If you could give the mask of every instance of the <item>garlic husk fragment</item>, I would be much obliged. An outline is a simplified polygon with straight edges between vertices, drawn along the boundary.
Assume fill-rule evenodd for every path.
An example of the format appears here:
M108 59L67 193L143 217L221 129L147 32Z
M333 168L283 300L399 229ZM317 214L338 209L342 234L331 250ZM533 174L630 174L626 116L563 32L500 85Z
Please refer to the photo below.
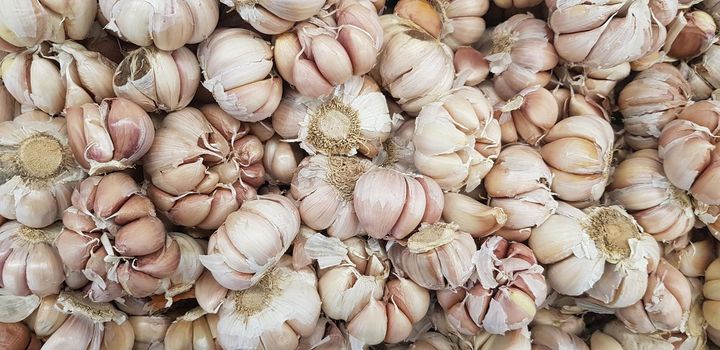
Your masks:
M484 238L492 234L503 227L507 220L507 216L502 208L492 207L486 205L478 201L467 195L459 193L448 192L444 194L444 205L442 217L445 222L452 222L458 225L460 231L466 232L475 238Z
M282 0L278 1L272 0L249 1L233 0L220 0L220 2L237 11L241 18L261 33L274 35L283 33L291 29L296 22L306 20L320 12L325 6L326 0L297 1L287 0Z
M57 303L58 295L50 295L42 299L36 309L26 318L22 321L40 338L45 339L54 333L64 322L69 315L56 308L55 305Z
M485 21L483 17L489 9L489 0L451 0L447 1L429 0L400 0L394 8L394 15L414 21L454 50L460 46L473 44L480 39L485 29Z
M71 107L94 102L99 103L104 99L114 97L112 89L112 75L117 65L99 52L92 51L73 41L66 41L58 44L53 44L51 50L54 54L54 59L58 62L65 87L65 108ZM39 79L45 79L41 75Z
M164 349L171 350L196 350L215 349L216 345L218 315L214 314L208 314L200 308L196 308L189 311L175 320L167 329L164 339Z
M249 288L258 283L273 267L281 258L291 245L300 227L300 216L293 202L284 196L273 194L268 194L244 203L240 209L228 215L224 223L210 238L208 246L208 255L200 255L200 261L213 275L219 284L230 290L243 290Z
M59 68L52 59L41 55L39 47L9 54L0 61L0 75L9 93L19 102L23 105L33 107L51 115L59 114L65 106L66 92L66 85Z
M706 12L698 10L691 10L676 17L673 23L668 26L668 37L665 46L668 56L680 59L688 59L699 56L717 41L716 32L717 27L715 22L711 15Z
M0 216L33 228L45 227L60 219L64 210L70 206L70 196L74 187L84 176L84 171L75 163L68 141L66 122L64 118L51 118L42 112L34 111L18 116L12 121L0 123L0 134L3 140L0 150Z
M128 317L128 322L132 327L134 334L134 341L133 350L150 350L162 346L168 329L172 321L166 316L161 315L159 316L132 316Z
M609 308L623 308L634 304L643 298L648 284L648 274L655 270L661 254L659 246L651 236L643 231L636 221L619 206L593 207L587 209L583 212L563 202L559 202L558 210L542 224L532 230L529 243L539 262L547 265L548 284L561 295L578 296L584 293L597 302Z
M626 62L615 66L602 68L594 67L580 67L558 66L554 71L563 84L574 91L583 95L599 104L609 110L614 102L615 92L615 88L619 82L628 77L631 72L631 64Z
M117 96L126 98L136 103L148 112L159 111L169 112L181 109L187 106L194 96L200 81L200 68L195 54L189 49L185 47L169 52L151 46L139 48L129 53L118 66L113 75L113 89Z
M67 39L80 40L85 38L94 22L97 10L97 5L94 1L76 0L58 2L22 0L9 2L0 8L0 51L15 51L14 49L24 47L31 47L47 40L58 43Z
M578 350L589 350L588 346L582 339L575 335L568 333L557 327L549 325L536 325L530 329L532 338L533 350L569 349Z
M35 334L31 333L27 326L19 322L14 323L0 323L0 347L9 350L40 350L42 344Z
M170 221L178 225L208 229L216 229L222 224L228 214L238 209L244 201L256 197L256 189L264 182L264 168L262 164L264 149L262 143L258 137L252 134L249 124L236 120L216 105L207 105L199 109L190 107L168 114L163 120L161 126L156 132L155 141L143 160L145 172L150 183L148 187L148 195L154 202L158 210L166 214Z
M312 268L292 269L291 257L285 255L254 287L241 291L230 292L218 313L217 333L219 344L225 349L251 349L260 348L284 350L295 350L301 337L312 333L318 321L321 309L321 301L317 291L317 278Z
M468 191L472 191L478 186L491 167L500 150L500 126L497 120L493 118L491 105L485 96L479 89L468 87L459 87L437 101L424 106L415 121L415 129L413 137L415 166L420 172L436 181L444 191L455 191L463 187Z
M422 223L432 224L440 219L444 204L444 200L441 188L435 181L428 177L408 175L389 168L373 168L358 177L353 194L353 205L361 227L370 236L377 239L402 239L410 234Z
M324 317L321 317L311 334L300 338L298 348L302 349L327 350L352 350L345 327L342 328L338 326L336 322Z
M602 330L595 331L590 338L590 350L612 350L635 349L675 350L676 349L671 342L662 338L650 335L634 333L628 329L617 319L606 324Z
M527 88L517 94L506 101L501 100L496 91L488 86L482 86L483 90L491 96L496 116L501 128L501 139L503 144L517 143L519 141L524 141L531 145L537 145L557 122L559 118L559 109L556 100L551 92L544 88L534 87Z
M0 289L0 309L0 322L5 323L13 323L22 321L31 315L41 303L41 299L37 295L32 294L25 296L18 296L10 294L5 289Z
M254 122L268 118L277 108L282 96L282 79L271 74L274 65L272 47L256 33L240 28L219 28L198 46L197 55L204 79L202 83L205 88L212 93L214 98L222 109L230 115L239 120L249 122Z
M283 141L279 137L275 136L265 142L264 146L263 163L265 170L267 174L273 182L285 184L290 184L294 176L303 157L303 153L297 145Z

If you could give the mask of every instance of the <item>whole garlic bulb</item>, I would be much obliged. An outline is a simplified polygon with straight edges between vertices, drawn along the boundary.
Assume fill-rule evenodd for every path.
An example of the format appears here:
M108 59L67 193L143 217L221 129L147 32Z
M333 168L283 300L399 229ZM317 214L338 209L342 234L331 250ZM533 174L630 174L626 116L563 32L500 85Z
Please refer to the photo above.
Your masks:
M456 290L439 290L437 294L438 302L444 310L451 325L460 333L466 335L475 335L482 330L492 334L504 334L508 331L526 328L535 315L536 308L543 304L548 291L543 274L543 268L538 264L532 251L522 243L510 242L498 236L492 236L483 243L472 259L476 273L468 284Z
M0 150L0 216L17 221L22 224L34 228L45 227L60 219L64 210L70 206L70 197L74 187L84 176L83 170L75 163L68 142L66 122L64 118L51 118L47 114L37 111L32 111L19 116L12 121L0 123L0 134L3 140Z
M264 182L264 169L262 164L263 146L259 138L251 133L249 125L233 118L216 105L207 105L199 109L189 107L169 114L163 119L161 127L156 131L155 141L143 160L148 182L148 195L160 211L164 212L173 223L184 226L205 229L216 229L221 225L228 214L238 209L246 199L255 197L257 188Z
M302 21L306 20L315 15L325 6L327 0L294 1L296 0L263 0L250 2L238 0L220 0L220 2L237 11L241 18L261 33L274 35L283 33L291 29L296 22Z
M682 191L672 185L665 175L661 161L656 150L650 149L644 149L631 154L615 168L608 191L611 199L625 208L635 219L645 232L651 234L657 241L666 242L681 239L688 234L695 224L695 218L690 198Z
M331 6L323 9L314 17L297 25L294 29L275 38L274 45L274 53L278 71L283 78L297 89L302 95L313 98L327 95L333 92L334 87L345 83L354 76L361 76L369 72L376 65L378 53L383 43L383 29L376 11L370 0L339 0L330 2Z
M16 323L0 323L0 348L11 350L39 350L42 344L35 334L31 333L30 329L22 323L18 322Z
M441 217L444 201L442 191L438 184L430 178L404 174L388 168L374 168L364 173L357 179L353 195L353 203L361 228L370 236L377 239L402 239L411 233L422 223L432 224Z
M452 222L458 225L459 230L468 233L475 238L481 239L490 235L503 227L507 220L507 216L502 208L492 207L486 205L466 195L459 193L449 192L444 194L444 205L442 217L445 222Z
M535 18L530 14L518 14L513 16L493 29L492 33L481 42L481 48L486 55L485 59L490 62L490 70L495 76L493 83L498 95L504 99L508 99L525 89L532 86L544 86L550 82L550 71L558 64L558 55L553 45L552 32L545 21Z
M543 139L544 144L539 152L552 171L553 179L550 188L558 198L578 207L583 208L591 205L599 200L603 194L610 174L610 169L614 147L614 133L611 125L601 117L589 115L590 116L573 116L562 120L552 127Z
M524 89L506 101L502 101L494 89L484 85L482 88L489 96L495 107L501 130L501 139L503 144L517 143L520 139L531 145L537 145L555 124L559 118L559 109L556 100L551 92L546 89L537 86Z
M216 0L166 0L151 2L140 0L99 0L99 10L103 17L109 22L104 28L122 39L139 46L149 46L153 45L162 50L171 51L178 49L185 45L198 43L208 37L216 27L219 17L219 6Z
M194 96L200 81L200 68L195 54L188 48L182 47L173 51L163 51L152 46L148 47L142 47L128 53L118 66L113 77L113 89L117 96L126 98L138 104L147 112L160 111L170 112L184 108L190 103Z
M67 209L63 216L64 229L58 237L56 243L67 273L82 272L89 283L88 294L92 300L106 302L122 296L124 292L135 297L144 297L165 292L170 284L168 278L173 274L178 266L180 258L179 246L173 239L169 239L162 221L156 217L155 209L151 201L143 193L135 181L126 173L116 172L103 176L92 176L82 181L73 192L72 199L73 206Z
M623 308L634 304L643 298L648 284L648 274L654 271L659 261L661 253L659 246L652 237L644 232L634 219L619 206L597 207L588 208L584 212L560 201L556 214L551 216L542 224L532 230L529 243L539 262L547 265L547 278L550 286L560 294L572 296L577 296L585 293L591 298L607 307L614 308Z
M415 121L415 128L413 136L415 166L420 172L436 181L444 191L454 191L464 187L468 192L476 188L493 165L493 161L500 151L500 126L492 113L492 107L483 93L478 89L470 87L459 87L437 101L424 106Z
M474 44L480 39L485 29L485 21L482 17L489 9L489 0L454 0L444 1L422 0L400 0L393 9L395 15L414 21L434 36L438 38L454 50L461 46Z
M34 229L23 225L15 221L10 221L0 226L0 262L0 284L2 288L11 294L21 296L34 294L42 298L52 294L57 294L61 289L65 276L61 259L57 250L53 243L62 229L61 225L57 223L42 229Z
M155 128L148 114L133 102L122 98L103 99L100 104L88 103L78 107L71 107L65 110L68 127L68 135L69 143L75 159L90 175L94 175L121 170L132 167L147 153L153 142L155 134Z
M298 211L291 200L283 196L274 194L268 194L257 199L244 202L241 208L227 216L224 223L210 238L208 246L208 254L200 256L200 261L212 274L217 282L224 287L231 290L242 290L247 289L258 283L278 262L291 245L300 228L300 217Z
M589 350L588 345L579 337L573 334L566 332L560 328L550 325L536 325L531 328L532 348L534 350L569 349L578 350Z
M184 350L188 349L195 350L213 349L218 345L216 341L218 316L215 314L208 314L200 308L196 308L189 311L175 320L168 328L165 334L164 341L164 349L171 350Z
M58 43L65 41L66 39L81 40L86 37L95 19L97 9L97 5L94 1L76 0L57 2L50 1L21 0L5 3L0 10L0 51L14 51L18 48L25 47L31 47L47 40Z

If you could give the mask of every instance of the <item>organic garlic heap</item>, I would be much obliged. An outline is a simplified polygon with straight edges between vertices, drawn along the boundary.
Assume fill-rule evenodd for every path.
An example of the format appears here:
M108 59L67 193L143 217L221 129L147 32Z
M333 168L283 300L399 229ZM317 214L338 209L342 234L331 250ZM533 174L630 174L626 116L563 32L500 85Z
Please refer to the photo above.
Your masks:
M281 34L291 29L296 22L303 21L308 19L316 14L325 7L326 0L295 1L291 0L263 0L255 1L233 0L220 0L220 2L234 9L240 16L245 21L258 31L265 34Z
M138 104L146 111L151 112L160 110L169 112L181 109L187 106L194 96L200 81L200 67L193 51L185 47L169 52L151 46L139 48L127 54L116 70L113 79L113 89L118 96L126 98Z
M622 308L630 306L641 300L648 285L648 274L654 271L658 264L661 252L659 246L652 237L644 232L634 219L618 206L594 207L581 211L560 201L557 212L540 225L534 228L529 239L529 245L540 263L546 264L548 285L559 293L571 296L579 296L585 294L594 302L610 308Z
M466 335L475 335L482 330L492 334L504 334L508 331L522 329L528 325L535 315L537 307L543 304L548 291L543 274L543 268L539 266L532 251L522 243L510 242L498 236L492 236L483 243L472 259L475 273L468 284L456 290L445 289L437 292L438 302L446 313L449 323L460 333Z
M67 108L65 112L68 128L69 143L75 159L90 175L94 175L121 170L132 167L145 155L150 148L154 139L155 131L152 121L146 112L133 102L122 98L103 99L100 104L88 103L81 106Z
M579 337L573 334L568 333L557 327L549 325L537 325L532 327L530 332L532 337L533 350L571 349L576 350L589 350L588 345Z
M411 233L422 223L432 224L440 219L444 203L442 190L436 182L428 177L408 175L388 168L373 168L360 176L357 180L353 194L353 203L355 211L362 229L370 236L377 239L403 239Z
M480 88L489 96L495 108L495 113L500 124L502 144L516 143L522 140L531 145L537 145L555 124L559 118L559 110L557 102L552 93L546 89L537 86L524 89L516 95L506 101L502 100L495 89L483 83Z
M23 47L31 47L47 40L59 43L68 39L81 40L86 37L95 19L98 4L94 1L78 0L64 1L60 2L28 0L19 0L6 3L0 9L0 51L6 51L11 52Z
M601 117L591 116L573 116L562 120L552 127L543 140L544 144L540 150L541 155L552 171L553 179L550 187L553 193L560 199L568 203L581 208L587 207L597 202L603 194L609 177L614 145L614 133L611 125Z
M503 209L495 207L488 206L466 195L459 193L448 192L444 194L444 205L442 217L445 222L452 222L458 225L459 230L468 233L475 238L485 238L503 227L508 218Z
M169 114L163 119L161 127L157 130L154 143L144 158L144 168L149 182L148 195L160 211L164 212L173 223L184 226L205 229L216 229L222 224L228 214L238 209L246 199L255 197L257 188L263 183L264 169L262 164L263 146L259 138L251 133L248 123L241 122L233 118L216 105L207 105L199 109L189 107Z
M283 196L274 194L268 194L244 203L240 209L228 215L225 221L210 238L208 245L208 255L200 255L200 261L212 274L217 282L225 288L232 290L242 290L247 289L258 283L275 265L288 249L298 232L300 225L300 217L298 211L291 200Z
M235 118L242 121L253 122L268 118L277 108L282 96L282 80L271 73L274 65L272 47L257 34L248 30L237 28L219 28L198 46L197 53L204 80L202 84L209 91L222 109Z
M490 63L490 71L496 76L493 81L495 89L500 97L504 99L509 99L526 88L533 86L545 86L550 82L551 76L549 71L558 64L558 55L553 45L552 33L544 20L534 18L531 14L518 14L513 16L493 29L480 44L486 58Z
M492 114L492 107L485 96L479 89L468 87L459 87L437 101L424 106L415 121L415 129L413 137L415 166L421 173L435 180L443 190L450 191L458 190L463 187L469 192L475 189L493 165L493 161L500 151L500 126Z
M217 329L218 316L215 314L208 314L200 308L196 308L175 319L166 331L163 344L165 349L170 350L183 350L187 349L194 350L214 349L216 345Z
M656 150L646 149L631 154L615 168L611 182L608 188L609 197L628 211L635 219L645 232L650 234L658 241L662 242L683 241L695 224L695 218L690 198L682 191L672 185L665 175L662 163Z
M24 225L35 228L45 227L60 219L64 210L70 206L70 197L74 187L84 176L82 169L77 166L68 143L66 122L64 118L51 118L46 114L39 111L32 111L19 116L12 121L0 123L0 134L3 140L0 146L0 216L8 219L15 220Z
M0 286L11 294L22 296L32 294L36 295L42 298L52 294L56 294L61 290L65 277L62 262L54 242L62 228L59 222L42 229L36 229L25 226L15 221L10 221L0 226L0 274Z
M680 59L689 59L700 55L708 49L711 45L717 41L715 34L717 27L715 22L711 15L706 12L698 10L691 10L676 17L673 23L668 28L668 37L665 46L668 56Z
M472 45L480 39L485 29L485 21L482 17L489 9L489 0L400 0L394 8L394 15L414 21L424 29L455 50L461 46Z
M352 76L361 76L369 72L376 65L378 53L383 43L383 30L375 8L369 0L337 0L330 2L329 7L323 9L315 16L297 25L293 30L277 36L274 41L274 52L277 69L281 76L303 95L314 98L331 94L334 87L346 83Z
M154 45L162 50L170 51L178 49L187 44L199 43L210 35L217 25L219 14L218 2L214 0L167 0L160 2L149 2L142 0L99 0L99 7L100 13L107 22L106 29L120 38L139 46L149 46Z
M550 189L552 182L552 174L550 168L546 165L538 151L526 145L511 145L502 150L494 166L485 178L485 188L490 199L490 206L503 209L507 217L507 223L496 233L507 239L521 242L526 240L530 235L531 229L541 224L555 212L558 204L553 198Z
M623 123L626 133L624 137L629 146L635 149L657 148L657 141L664 126L676 117L682 107L688 104L691 94L691 88L678 69L668 63L658 63L637 75L620 93L618 99L618 106L623 116Z
M4 349L17 350L39 350L43 343L38 339L36 335L32 334L25 324L18 322L16 323L0 323L0 344Z

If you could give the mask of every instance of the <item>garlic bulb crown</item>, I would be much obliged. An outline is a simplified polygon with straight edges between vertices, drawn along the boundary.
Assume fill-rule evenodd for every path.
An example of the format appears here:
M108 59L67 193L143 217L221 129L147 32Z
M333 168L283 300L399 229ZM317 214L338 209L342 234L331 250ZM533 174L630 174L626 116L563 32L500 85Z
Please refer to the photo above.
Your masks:
M14 51L18 48L25 47L31 47L47 40L54 42L62 42L67 39L80 40L84 39L90 30L97 11L97 4L93 1L75 0L59 2L45 1L22 0L8 2L0 11L0 51Z

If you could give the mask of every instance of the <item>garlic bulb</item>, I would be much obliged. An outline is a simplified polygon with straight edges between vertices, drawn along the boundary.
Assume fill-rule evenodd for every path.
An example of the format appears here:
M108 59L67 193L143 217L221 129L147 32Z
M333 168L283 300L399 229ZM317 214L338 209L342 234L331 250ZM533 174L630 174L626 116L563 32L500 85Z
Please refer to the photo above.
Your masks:
M242 121L253 122L268 118L278 106L282 95L282 79L270 74L273 67L273 54L271 46L257 34L248 30L237 28L220 28L199 45L197 53L204 80L202 85L212 93L214 98L222 109L230 115Z
M554 213L558 204L553 198L550 189L552 182L552 174L550 169L544 162L539 152L527 145L512 145L502 150L494 166L485 178L485 188L490 199L490 206L501 208L508 217L504 227L499 230L497 234L511 240L524 241L529 237L531 228L538 226Z
M565 2L554 0L546 0L549 11L548 23L555 35L554 43L559 56L569 62L591 67L608 68L639 59L652 50L654 41L661 42L665 40L654 40L652 25L654 21L649 7L648 0L629 1L625 0L611 3L593 0L586 3Z
M544 138L547 133L556 123L559 118L559 109L556 100L551 92L544 88L532 87L525 89L506 101L496 100L499 96L489 93L499 115L502 144L516 143L521 140L533 145L537 145ZM484 87L484 91L493 93L497 92Z
M666 242L681 239L688 234L695 224L695 218L689 197L682 191L672 185L665 175L661 161L656 150L646 149L630 154L614 171L611 183L608 188L610 198L627 210L635 219L645 232L651 234L657 241Z
M132 316L128 317L128 322L132 327L134 334L134 343L133 350L151 350L163 345L166 333L172 321L167 317L162 315L160 316Z
M618 99L618 106L623 116L623 123L626 133L624 137L629 146L635 149L657 148L657 141L664 126L676 117L680 108L688 104L691 94L691 88L678 69L668 63L658 63L637 75L620 93Z
M68 316L69 315L61 311L54 306L57 302L59 295L56 294L43 297L36 309L26 318L22 321L30 328L30 330L41 339L45 339L54 333L64 323Z
M448 192L444 194L444 205L442 217L445 222L452 222L458 225L459 230L468 233L475 238L485 238L503 227L507 220L507 216L502 208L492 207L486 205L466 195L459 193Z
M615 320L606 324L602 330L595 331L590 338L590 350L612 350L635 349L672 350L676 349L672 343L662 338L644 334L638 334L634 333L625 327L622 322Z
M42 344L35 334L32 334L26 325L19 323L0 323L0 347L4 349L13 350L39 350Z
M18 116L12 121L0 123L0 134L3 140L0 150L0 216L17 221L21 224L34 228L46 227L62 217L62 213L70 204L70 195L75 184L84 177L83 171L76 164L68 144L67 128L65 118L51 118L42 112L34 111Z
M469 46L460 46L455 51L453 61L455 70L458 77L465 80L464 85L469 86L475 86L481 83L487 78L490 69L489 62L485 59L485 55L479 51Z
M568 333L557 327L549 325L537 325L531 328L532 346L533 350L571 349L576 350L589 350L588 346L582 339L575 335Z
M427 177L407 175L388 168L374 168L359 176L355 185L353 196L353 205L362 229L370 236L377 239L402 239L414 231L420 223L432 224L441 218L444 201L441 188L435 181Z
M144 158L144 167L149 181L148 194L160 211L164 212L173 223L184 226L205 229L216 229L221 225L228 214L238 209L244 200L255 197L257 188L264 182L264 169L262 164L263 146L259 138L251 134L249 125L233 118L216 105L205 105L200 110L189 107L169 114L163 119L161 127L157 130L154 143Z
M361 76L369 72L376 65L378 53L383 43L383 29L374 6L367 0L339 0L329 2L329 7L324 8L314 17L297 25L292 31L279 35L274 42L274 53L278 71L283 78L305 96L315 98L331 94L334 87L345 83L354 76Z
M480 39L485 29L485 21L482 16L489 10L489 0L452 0L446 1L424 0L400 0L394 8L394 15L414 21L424 29L454 50L460 46L473 44Z
M317 278L312 268L292 269L290 256L284 256L272 270L268 271L256 285L248 289L229 293L218 313L217 332L219 344L226 349L262 349L293 350L297 348L299 337L312 333L319 318L321 303L317 290Z
M99 52L92 51L79 44L72 41L67 41L62 43L52 45L52 50L55 54L54 58L59 64L61 75L64 81L65 103L66 108L94 102L99 103L104 99L114 97L112 89L112 75L117 65ZM34 73L31 68L30 75L30 83L32 83L32 74ZM42 90L37 92L41 94L47 93ZM39 75L38 79L47 79ZM31 99L37 99L32 95ZM33 88L32 93L36 93Z
M164 349L169 350L196 350L215 349L217 345L216 341L218 316L215 314L208 314L200 308L196 308L189 311L175 320L167 329L164 339Z
M34 294L40 297L45 297L52 294L57 294L61 289L65 276L61 259L56 248L53 243L63 227L57 223L43 229L34 229L23 225L15 221L11 221L0 226L0 284L8 293L20 296Z
M353 202L353 195L358 178L370 169L371 165L369 161L354 157L332 156L315 155L304 159L301 163L293 178L291 185L291 194L298 202L300 216L304 224L316 230L327 230L329 235L343 240L353 236L359 235L363 232Z
M673 23L668 27L668 37L665 45L668 55L674 58L683 59L689 59L698 56L707 50L711 45L717 41L715 34L717 28L714 20L712 16L706 12L698 10L693 10L676 17Z
M595 115L604 119L610 120L609 114L608 110L612 107L605 101L596 101L588 96L576 92L567 88L556 88L551 91L558 105L558 119L563 119L571 116L582 115Z
M177 295L191 289L194 284L205 270L204 267L200 261L199 256L204 254L207 250L207 246L206 241L193 238L186 234L175 232L171 232L167 234L178 244L180 255L178 267L170 277L171 287L166 294L170 296Z
M298 232L300 225L300 217L298 211L291 200L281 195L269 194L256 199L244 202L241 208L227 216L224 223L210 238L208 246L208 255L200 255L200 260L205 267L211 271L217 282L227 289L236 290L244 290L256 284L279 260L288 249Z
M100 14L109 21L105 28L122 39L139 46L149 46L154 45L161 50L172 51L180 48L186 44L193 44L198 43L208 37L216 27L219 17L219 9L218 2L214 0L165 0L157 2L149 2L142 0L99 0L99 6Z
M59 43L67 39L80 40L84 39L88 33L96 16L97 5L94 1L74 0L57 2L51 1L20 0L4 3L0 10L0 51L14 51L18 48L34 46L46 40Z
M272 180L279 183L288 184L292 181L294 175L303 157L302 152L297 145L283 141L279 137L275 136L265 142L264 146L263 163L266 172Z
M88 103L78 107L70 107L65 111L68 128L68 136L70 147L77 162L92 175L121 170L133 167L150 148L154 139L155 131L151 118L139 106L128 100L121 98L104 99L100 104Z
M128 53L115 71L113 78L113 89L117 96L126 98L138 104L146 111L151 112L160 110L169 112L181 109L187 106L194 96L200 81L200 67L194 53L185 46L170 52L160 50L154 47L142 47Z
M717 257L715 246L716 242L711 236L698 241L694 241L682 248L665 254L664 258L684 275L690 278L695 277L703 277L706 269Z
M438 302L447 314L448 321L460 334L473 335L483 330L492 334L504 334L508 331L526 328L535 315L536 308L543 304L548 291L543 274L543 268L538 264L532 251L522 243L510 242L498 236L492 236L483 243L472 259L476 273L468 284L456 290L439 290L437 294Z
M597 202L603 194L610 172L614 142L614 133L611 124L600 117L591 116L573 116L562 120L552 127L543 140L545 142L540 151L541 155L552 171L553 177L551 189L558 198L568 203L581 208L587 207Z
M383 49L378 58L377 75L381 84L397 101L404 111L414 115L418 113L424 105L434 101L444 95L452 88L455 75L452 50L446 45L442 43L416 23L394 15L384 15L380 17L384 33Z
M708 205L720 205L720 187L716 186L717 177L720 176L720 168L713 160L720 149L715 147L716 138L720 131L720 103L712 100L707 100L695 103L687 107L679 114L677 119L667 124L663 130L659 140L659 155L663 161L665 173L670 182L681 190L689 191L692 196L699 201Z
M517 14L493 29L492 33L481 42L481 48L486 55L485 57L490 63L490 72L496 75L493 82L496 90L501 98L508 99L525 89L532 86L545 86L550 80L550 71L558 64L558 55L553 45L552 33L544 20L534 18L531 14Z
M609 308L623 308L634 304L642 299L648 285L648 274L654 271L658 263L661 253L658 245L652 237L644 232L634 219L619 206L597 207L588 208L583 212L560 201L556 214L551 216L542 224L534 228L528 242L540 263L547 264L547 277L550 286L559 293L571 296L576 296L586 293L591 298Z
M444 191L453 191L464 187L468 192L475 189L493 165L493 161L500 151L500 126L492 115L492 107L482 92L476 88L460 87L435 102L424 106L415 121L415 129L413 137L415 166L420 172L436 181Z
M439 290L447 288L456 288L465 284L471 276L473 269L471 259L476 250L475 242L469 234L458 230L457 224L439 222L434 224L423 223L417 232L413 233L405 242L395 241L388 244L388 254L394 267L422 287L432 290Z
M220 2L237 11L241 18L258 31L265 34L280 34L291 29L296 22L302 21L306 20L315 15L325 6L326 0L297 1L289 0L263 0L250 2L238 0L220 0Z

